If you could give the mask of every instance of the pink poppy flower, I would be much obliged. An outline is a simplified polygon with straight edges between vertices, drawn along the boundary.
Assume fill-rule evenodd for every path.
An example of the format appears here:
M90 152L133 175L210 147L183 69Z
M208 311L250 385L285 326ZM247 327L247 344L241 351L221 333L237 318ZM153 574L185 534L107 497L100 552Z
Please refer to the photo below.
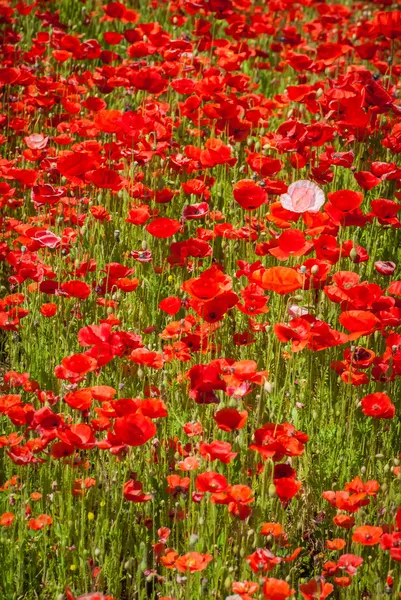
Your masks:
M323 191L317 185L310 181L306 180L300 180L291 184L288 188L287 193L281 195L280 198L281 205L288 210L297 213L310 212L317 213L325 201L325 196Z

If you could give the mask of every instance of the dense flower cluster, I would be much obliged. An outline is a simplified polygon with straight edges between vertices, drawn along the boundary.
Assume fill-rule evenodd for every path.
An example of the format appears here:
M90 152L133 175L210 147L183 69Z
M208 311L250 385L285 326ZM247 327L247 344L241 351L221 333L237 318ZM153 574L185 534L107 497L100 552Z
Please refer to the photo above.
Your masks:
M97 1L0 0L0 72L0 544L4 561L0 596L94 600L232 598L278 600L401 596L401 488L399 423L401 379L401 274L399 267L401 188L401 12L390 0L336 3L306 0L162 0L101 3Z

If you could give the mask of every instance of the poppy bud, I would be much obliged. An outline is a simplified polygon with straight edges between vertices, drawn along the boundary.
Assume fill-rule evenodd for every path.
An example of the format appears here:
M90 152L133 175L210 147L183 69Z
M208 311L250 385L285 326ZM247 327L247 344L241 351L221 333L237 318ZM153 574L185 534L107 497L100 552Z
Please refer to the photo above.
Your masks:
M355 262L357 260L358 256L357 251L354 249L356 248L352 248L349 255L352 262Z
M132 564L132 558L129 558L124 564L124 568L125 570L129 570L131 568Z
M400 462L399 459L395 458L393 460L394 465L397 466L401 463Z
M231 583L232 581L230 577L227 577L224 582L224 585L225 589L230 590L231 588Z
M264 390L269 394L273 392L274 388L274 383L267 381L264 384Z
M311 269L311 273L312 275L316 275L318 273L319 269L318 265L313 265Z
M362 466L360 470L360 471L363 476L366 472L366 467L364 466Z
M268 494L270 498L272 498L276 496L276 487L272 482L269 486L268 490Z

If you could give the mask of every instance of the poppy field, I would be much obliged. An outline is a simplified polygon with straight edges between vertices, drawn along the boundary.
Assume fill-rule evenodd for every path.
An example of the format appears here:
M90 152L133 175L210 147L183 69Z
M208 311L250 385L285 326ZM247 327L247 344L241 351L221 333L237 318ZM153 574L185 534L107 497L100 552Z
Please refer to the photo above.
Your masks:
M325 600L370 600L401 597L401 221L401 10L390 0L340 3L309 0L129 0L104 4L97 0L0 0L0 600Z

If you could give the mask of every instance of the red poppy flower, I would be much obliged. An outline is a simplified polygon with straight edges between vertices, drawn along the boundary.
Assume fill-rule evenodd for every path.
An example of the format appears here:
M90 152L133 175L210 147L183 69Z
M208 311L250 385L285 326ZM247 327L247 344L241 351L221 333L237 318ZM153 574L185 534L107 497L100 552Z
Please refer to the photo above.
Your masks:
M274 256L279 260L288 260L288 258L292 256L297 257L303 256L309 252L313 246L313 243L306 241L304 234L300 231L296 229L288 229L280 235L277 241L277 246L269 248L269 253Z
M330 540L326 540L326 547L330 550L340 550L344 548L346 544L346 540L339 538L335 538L337 539Z
M120 131L122 127L122 115L121 111L117 110L102 110L97 112L94 121L96 128L103 132L110 133L116 133Z
M188 491L191 481L189 477L183 477L183 478L178 475L171 475L167 477L168 487L165 491L169 494L173 495L175 497L180 494L185 495Z
M122 177L115 171L108 168L105 167L95 170L87 172L85 176L86 180L92 183L96 187L102 189L109 189L116 192L122 189L124 185L124 181Z
M61 290L71 297L78 298L83 300L89 297L91 290L90 286L84 282L80 280L72 280L61 284Z
M285 581L273 578L266 578L263 587L263 592L265 600L284 600L288 598L294 594L295 590L291 588L289 584Z
M175 296L173 297L169 297L162 300L159 304L159 308L165 312L170 315L174 315L180 310L182 303L181 304L181 299Z
M302 596L306 600L323 600L332 593L334 588L332 584L326 582L323 577L313 579L306 583L300 585L299 590Z
M373 24L378 35L382 35L387 38L392 40L397 39L401 37L401 11L397 10L398 11L384 12L377 12L373 20Z
M328 196L330 203L334 208L343 213L355 210L360 206L363 201L363 195L361 192L357 192L349 190L340 190L338 191L329 193Z
M215 413L213 417L219 429L230 432L231 431L238 430L244 427L247 421L248 417L248 412L244 410L240 412L234 408L223 408Z
M98 166L99 162L98 158L93 154L86 152L72 152L68 151L58 158L57 165L57 170L68 179L81 179L84 174Z
M143 487L141 483L133 479L131 479L124 484L123 493L125 499L135 503L142 503L150 501L152 498L152 496L148 494L144 494L142 491Z
M182 556L179 556L175 561L175 568L182 573L190 572L190 573L202 571L206 569L208 565L213 559L212 555L207 554L203 554L196 552L190 552Z
M226 478L224 476L212 471L208 471L210 472L205 472L197 476L196 481L196 488L198 492L210 492L215 493L224 492L228 486Z
M355 522L355 518L349 515L339 514L333 518L333 522L339 527L346 529L350 529L354 526Z
M245 210L255 210L267 201L267 194L265 190L256 184L253 180L246 179L238 182L233 186L233 193L235 201Z
M188 220L200 219L204 217L208 214L209 210L209 206L207 202L201 202L203 203L189 205L185 206L183 210L182 215L183 219Z
M114 430L117 437L125 444L129 446L142 446L156 434L156 427L151 419L139 413L134 414L129 414L123 417L115 419Z
M57 311L57 305L53 303L46 303L41 305L40 309L40 313L45 317L49 318L55 315Z
M337 564L339 568L345 569L347 573L352 576L356 574L357 568L362 565L364 561L362 557L352 554L345 554L339 557Z
M394 274L396 268L396 264L394 262L390 261L376 261L374 264L375 268L377 272L383 275L390 276Z
M363 544L361 545L372 546L378 544L383 533L383 529L380 527L366 525L366 526L357 527L353 533L352 540L355 542Z
M201 442L199 449L201 456L211 461L218 460L224 464L228 464L239 454L235 452L231 452L231 444L227 442L219 441L212 441L210 444Z
M93 397L90 388L86 388L71 393L67 393L64 398L64 401L72 408L83 411L88 410L91 406Z
M31 529L35 531L38 531L51 524L53 520L51 517L45 514L40 514L37 518L33 518L29 520L28 525L29 529Z
M266 549L257 548L253 554L247 556L246 561L251 569L255 573L260 573L267 572L273 569L276 565L280 564L282 559L275 556L270 550Z
M392 403L390 398L385 394L381 392L377 392L366 396L361 400L362 409L364 414L372 417L376 419L392 419L395 414L395 407Z
M282 295L293 292L301 288L302 288L303 282L302 276L294 269L286 267L270 267L272 268L258 270L252 273L252 281L259 285L263 290L270 290Z
M6 527L10 527L14 521L15 519L15 515L10 512L6 512L1 515L0 516L0 526Z
M64 368L68 371L79 375L83 375L87 373L96 369L97 365L97 361L94 359L84 354L75 354L64 358L61 363Z
M142 348L135 348L128 357L128 361L129 360L137 364L146 366L152 368L157 369L161 369L163 366L163 358L162 354Z
M349 339L354 340L363 335L368 335L374 332L380 324L380 322L373 313L361 310L350 310L342 313L339 317L339 322L350 332Z
M180 223L176 220L163 217L154 218L153 221L146 226L146 229L153 237L165 239L173 236L179 231L181 227Z

